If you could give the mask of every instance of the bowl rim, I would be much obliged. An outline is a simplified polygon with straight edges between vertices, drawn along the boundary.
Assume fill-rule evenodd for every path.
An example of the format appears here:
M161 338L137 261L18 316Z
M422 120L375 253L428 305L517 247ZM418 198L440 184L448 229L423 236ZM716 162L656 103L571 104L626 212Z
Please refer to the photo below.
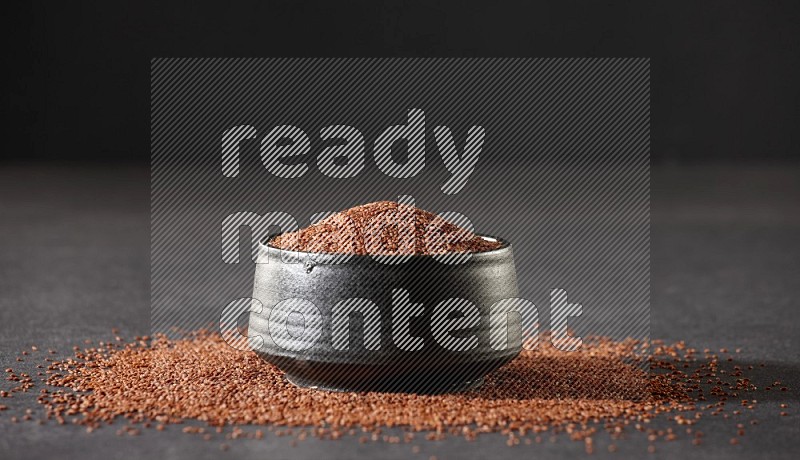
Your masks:
M410 258L417 260L423 260L427 259L434 260L438 257L449 255L469 255L471 259L477 257L481 258L488 257L492 257L512 251L512 243L505 239L494 235L482 233L475 233L475 235L483 239L493 240L502 244L498 248L486 251L442 254L405 254L391 255L369 254L358 254L315 252L288 250L276 247L269 244L273 239L281 235L286 232L282 232L268 237L258 242L259 251L275 251L294 258L307 258L311 255L316 260L332 258L344 258L360 260L375 260L376 256L387 260L398 260Z

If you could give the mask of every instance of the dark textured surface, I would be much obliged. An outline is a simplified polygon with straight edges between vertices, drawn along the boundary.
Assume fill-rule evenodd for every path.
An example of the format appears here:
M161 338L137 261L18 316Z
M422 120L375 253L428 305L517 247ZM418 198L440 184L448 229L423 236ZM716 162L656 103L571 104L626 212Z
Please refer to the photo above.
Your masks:
M672 443L658 442L656 457L729 458L791 458L800 430L798 419L800 380L800 309L795 291L800 275L800 175L797 165L742 165L734 167L687 167L653 170L652 285L652 337L684 341L698 348L742 348L742 361L768 364L751 372L758 386L778 378L792 389L788 392L761 393L754 415L761 423L749 427L739 446L727 443L736 434L735 420L708 417L697 427L707 434L703 446L692 446L686 437ZM33 344L65 352L85 338L108 337L113 326L128 336L149 332L149 171L145 168L3 165L0 172L0 363L35 375L32 360L16 363L17 353ZM140 437L117 437L113 427L88 434L78 427L9 422L11 416L35 407L37 391L1 400L11 409L0 414L0 457L5 458L195 458L341 458L368 457L397 458L413 456L410 444L359 444L357 438L334 441L307 439L292 447L290 438L267 435L264 440L233 441L229 451L221 454L218 441L206 442L173 426L165 432L147 431ZM422 450L415 458L506 458L515 457L564 458L583 454L583 445L561 436L556 443L507 448L503 436L490 435L471 443L457 437L440 442L417 441ZM606 452L607 437L598 435L598 457L646 456L647 440L632 432L613 455ZM662 420L654 426L674 426ZM777 415L787 409L789 417Z

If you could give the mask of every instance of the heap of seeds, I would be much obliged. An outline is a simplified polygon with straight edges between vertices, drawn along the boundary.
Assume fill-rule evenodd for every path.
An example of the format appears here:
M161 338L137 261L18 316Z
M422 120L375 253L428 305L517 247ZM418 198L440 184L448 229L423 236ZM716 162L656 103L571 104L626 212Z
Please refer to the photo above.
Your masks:
M421 431L427 439L438 439L451 433L470 439L483 432L502 432L510 445L540 441L542 432L565 432L573 439L585 442L587 451L593 450L592 436L604 429L616 443L626 428L644 432L650 441L675 439L684 429L698 445L704 435L692 426L705 416L723 414L726 399L740 398L756 389L737 365L727 372L722 367L728 364L706 349L702 354L682 343L668 345L658 342L595 340L579 352L567 353L542 344L489 375L481 388L459 394L433 395L327 392L295 387L284 379L281 371L252 353L238 351L228 346L218 335L202 332L181 340L143 337L125 345L119 340L84 349L75 348L75 356L58 362L47 357L46 383L56 389L42 389L39 401L46 409L46 420L84 425L89 432L122 416L132 423L117 431L121 435L136 435L142 426L162 429L168 424L197 420L209 426L185 426L184 432L203 435L207 440L228 425L233 430L226 437L263 437L261 429L250 435L240 427L250 425L299 431L298 440L310 434L334 439L363 430L362 441L410 442ZM661 413L681 427L655 430L647 424ZM403 437L380 434L387 427L404 428ZM639 360L643 352L650 354L650 371L644 371ZM748 398L732 414L755 407L756 400ZM11 380L29 382L29 375L22 378L7 368ZM739 423L732 443L745 434L744 425ZM30 386L22 383L11 392L29 391ZM30 408L22 420L32 419Z
M432 213L411 206L389 201L380 201L351 208L332 215L313 225L295 232L283 234L271 240L270 244L275 247L288 250L326 253L390 255L467 253L487 251L499 248L501 243L484 239Z
M298 442L310 435L334 439L361 434L360 441L411 442L419 435L435 440L453 434L471 440L481 433L498 432L506 435L508 445L539 443L548 431L552 442L558 432L583 443L588 453L595 449L594 437L605 431L610 438L609 452L632 430L646 435L651 453L657 441L670 441L688 435L696 446L704 441L700 423L705 416L732 419L730 444L739 444L748 426L759 423L745 414L756 406L756 391L790 391L778 380L758 390L744 374L755 367L738 365L729 351L694 350L682 342L674 344L598 339L585 344L580 352L567 353L554 349L543 341L535 350L523 351L518 358L489 375L481 388L463 393L431 396L410 394L336 393L298 388L286 382L280 370L258 358L254 353L236 351L214 333L199 332L185 339L138 337L128 344L120 337L85 348L73 347L74 357L57 360L53 349L46 356L34 346L16 359L21 363L39 354L36 376L6 368L6 379L14 386L0 392L2 399L29 392L43 382L38 401L45 409L42 417L28 407L21 416L10 415L11 422L27 421L72 423L84 426L87 433L125 417L130 422L117 429L117 435L138 435L144 427L163 430L170 424L183 424L184 433L201 435L205 439L264 438L262 426L278 435L295 435ZM655 429L649 422L663 417L676 425ZM790 416L788 404L780 404L780 416ZM0 413L14 412L5 405L0 405ZM643 370L642 362L649 362L649 371ZM219 448L230 448L226 440Z

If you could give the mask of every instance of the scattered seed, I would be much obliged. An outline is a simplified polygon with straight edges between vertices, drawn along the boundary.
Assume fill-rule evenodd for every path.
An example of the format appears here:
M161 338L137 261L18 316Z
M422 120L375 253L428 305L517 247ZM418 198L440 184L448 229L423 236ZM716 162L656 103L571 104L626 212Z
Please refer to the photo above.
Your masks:
M75 350L75 357L49 361L46 382L57 389L41 393L39 400L45 407L48 419L85 425L87 433L122 416L140 427L164 430L166 424L202 419L210 427L182 427L182 431L211 439L210 428L221 434L225 425L234 427L224 438L263 438L263 431L246 432L237 425L265 425L278 436L290 435L300 442L309 434L333 440L363 430L358 442L381 441L388 443L411 442L414 432L425 432L426 439L437 440L456 433L471 441L480 433L503 432L509 446L542 442L542 433L551 431L550 442L556 442L555 433L566 433L572 440L583 441L587 452L595 451L593 423L602 422L613 439L621 439L627 426L645 434L650 442L677 440L681 430L649 428L652 419L662 413L693 437L692 444L700 444L704 433L690 428L705 415L738 416L754 407L756 400L738 398L756 390L738 365L726 376L719 367L722 359L708 351L703 362L683 344L647 343L598 339L586 344L586 353L565 353L542 344L488 376L482 388L465 393L440 395L357 393L332 393L294 387L285 380L281 371L250 353L235 351L216 334L201 332L177 341L161 337L137 337L132 343L108 344ZM645 345L652 348L648 372L633 364L636 350ZM15 375L9 367L7 377L23 387L30 383L28 374ZM410 432L401 437L380 432L386 426L403 427ZM128 425L117 434L135 436L141 431ZM744 436L744 424L738 423L737 435ZM725 411L726 399L738 409ZM617 450L617 444L608 445L609 453ZM648 452L655 452L656 446L650 443Z

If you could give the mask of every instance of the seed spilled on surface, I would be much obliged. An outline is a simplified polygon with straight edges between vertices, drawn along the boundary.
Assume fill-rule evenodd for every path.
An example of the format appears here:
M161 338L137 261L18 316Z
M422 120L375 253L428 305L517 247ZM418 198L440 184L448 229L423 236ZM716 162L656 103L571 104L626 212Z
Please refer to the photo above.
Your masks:
M141 337L130 343L102 342L85 349L78 348L73 357L58 361L46 357L48 387L41 389L38 400L45 408L45 420L83 425L89 433L122 416L131 423L117 430L119 436L136 436L149 427L161 431L169 424L195 421L208 426L190 426L181 430L209 441L213 437L262 439L262 430L245 429L244 425L265 426L277 436L290 435L298 442L310 435L331 439L354 435L361 442L409 443L420 437L433 441L452 434L471 440L481 433L498 432L505 435L509 446L542 442L543 432L561 433L585 444L586 452L595 451L594 437L603 432L609 434L615 451L629 430L643 433L654 451L653 441L674 441L685 432L695 445L702 445L703 431L692 429L705 417L733 417L745 423L740 410L752 410L758 402L751 396L757 390L736 366L726 371L727 357L719 357L708 350L698 351L679 343L594 340L580 352L566 353L540 344L536 350L523 352L517 359L488 376L482 388L458 394L436 395L369 393L335 393L299 388L285 381L281 372L252 353L233 350L217 334L202 332L181 340ZM31 376L7 368L8 379L18 384L7 393L28 392L35 385ZM662 416L675 424L675 428L652 428L649 422ZM743 423L732 423L730 435L745 440ZM650 372L644 371L637 361L644 350L649 354ZM35 420L30 408L21 418L14 416L12 422ZM394 426L401 429L400 435L383 431ZM726 410L726 400L736 404L736 411Z

